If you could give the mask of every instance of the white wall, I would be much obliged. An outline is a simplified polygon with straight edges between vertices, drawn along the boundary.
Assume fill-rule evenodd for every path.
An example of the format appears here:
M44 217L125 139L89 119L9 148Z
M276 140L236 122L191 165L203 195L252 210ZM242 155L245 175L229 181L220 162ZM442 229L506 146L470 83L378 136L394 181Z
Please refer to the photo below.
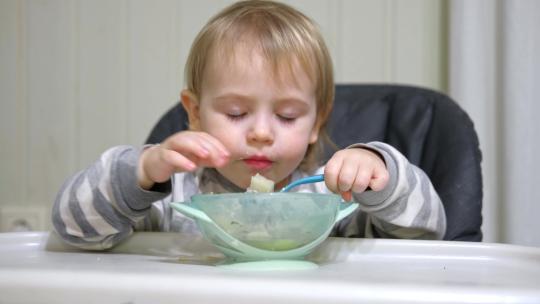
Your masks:
M16 219L26 220L35 230L47 229L49 212L56 193L65 177L86 166L108 147L119 144L141 144L160 115L176 102L183 83L183 65L192 40L207 19L230 1L118 0L48 0L38 1L0 0L0 231L14 230ZM417 0L340 0L297 0L288 2L305 12L319 23L334 57L337 82L396 82L414 84L441 90L446 90L446 15L443 1Z
M539 179L540 164L537 160L540 147L540 125L537 118L540 108L538 101L538 85L540 81L540 37L538 30L540 27L540 2L536 0L506 0L502 1L482 0L473 1L463 0L451 0L449 7L449 33L450 37L449 66L449 92L463 107L474 120L483 153L484 198L483 203L484 222L483 229L502 242L540 247L540 225L537 218L540 213L540 196Z

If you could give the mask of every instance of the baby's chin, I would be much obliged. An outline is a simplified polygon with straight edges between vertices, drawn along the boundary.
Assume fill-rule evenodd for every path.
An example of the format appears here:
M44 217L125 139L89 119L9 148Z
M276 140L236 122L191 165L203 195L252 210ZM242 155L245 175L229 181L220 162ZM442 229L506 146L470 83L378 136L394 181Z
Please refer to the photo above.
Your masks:
M225 168L217 168L216 170L225 178L236 186L243 189L247 189L249 186L251 181L251 177L252 175L248 172L237 172L241 170L234 170L230 169L228 170Z

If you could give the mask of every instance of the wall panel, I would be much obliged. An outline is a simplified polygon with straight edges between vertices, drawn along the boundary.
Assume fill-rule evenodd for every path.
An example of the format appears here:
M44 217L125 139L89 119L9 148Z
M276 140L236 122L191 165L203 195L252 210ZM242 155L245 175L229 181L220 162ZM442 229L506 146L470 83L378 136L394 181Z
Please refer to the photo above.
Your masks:
M25 200L19 203L33 203L50 204L59 186L66 176L74 169L76 145L76 121L77 101L73 99L76 85L74 76L73 41L72 6L75 2L67 1L27 1L25 5L25 26L24 41L26 57L25 71L26 79L25 89L26 117L26 141L24 147L26 174L27 178L25 186L26 191Z
M21 17L21 11L24 7L24 3L16 0L0 1L0 104L0 205L4 203L17 203L23 199L26 191L24 182L26 178L25 159L26 127L26 105L24 95L24 75L25 71L24 64L24 41L18 38L24 35L23 31L24 21Z
M128 81L126 116L128 135L128 143L135 144L143 143L146 135L153 125L154 121L150 121L149 117L157 120L167 106L171 105L178 97L179 86L171 92L171 80L175 79L175 70L177 66L170 52L174 47L175 41L171 32L176 32L173 26L176 15L176 1L159 1L155 2L141 1L131 1L129 15L129 50L128 73L127 77Z
M126 112L128 105L129 92L127 83L131 78L131 72L128 68L129 59L131 55L128 43L130 36L128 24L130 1L118 1L98 0L96 1L80 1L77 13L79 22L78 53L79 59L78 63L79 91L78 101L79 105L78 113L79 117L78 144L80 148L80 167L87 165L98 156L100 152L113 145L126 144L128 139Z
M390 17L395 21L392 22L391 39L393 42L390 56L392 59L391 70L391 79L396 82L413 83L435 88L446 88L443 75L444 69L444 44L441 36L445 36L444 29L444 25L445 19L442 13L443 8L442 3L438 1L420 0L412 1L396 1L395 6Z

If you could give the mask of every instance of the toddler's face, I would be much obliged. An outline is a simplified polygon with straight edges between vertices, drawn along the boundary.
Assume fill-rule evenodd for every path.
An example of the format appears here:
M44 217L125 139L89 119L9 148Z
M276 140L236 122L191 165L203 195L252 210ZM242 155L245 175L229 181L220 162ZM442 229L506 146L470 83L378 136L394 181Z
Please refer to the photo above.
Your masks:
M287 182L289 175L297 168L304 157L309 143L315 143L318 137L318 128L316 128L316 100L314 84L298 64L293 64L293 74L287 73L285 69L278 80L273 77L271 67L257 52L237 47L236 57L228 65L216 58L210 61L205 72L205 77L199 102L199 128L220 140L231 153L231 163L217 170L235 184L243 188L249 187L251 176L258 173L276 182L277 190Z

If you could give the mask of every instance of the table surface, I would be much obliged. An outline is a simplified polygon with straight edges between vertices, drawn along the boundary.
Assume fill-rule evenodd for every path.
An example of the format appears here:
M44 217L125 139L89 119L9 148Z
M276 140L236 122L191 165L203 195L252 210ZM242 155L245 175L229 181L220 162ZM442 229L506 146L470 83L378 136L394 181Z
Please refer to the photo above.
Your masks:
M136 233L125 242L107 252L87 252L77 250L62 243L54 233L38 232L34 233L0 233L0 303L175 303L184 301L188 303L293 303L486 303L540 303L540 248L499 244L431 241L328 238L308 259L320 265L317 269L289 271L247 271L226 269L214 266L223 260L223 256L202 238L178 233Z

